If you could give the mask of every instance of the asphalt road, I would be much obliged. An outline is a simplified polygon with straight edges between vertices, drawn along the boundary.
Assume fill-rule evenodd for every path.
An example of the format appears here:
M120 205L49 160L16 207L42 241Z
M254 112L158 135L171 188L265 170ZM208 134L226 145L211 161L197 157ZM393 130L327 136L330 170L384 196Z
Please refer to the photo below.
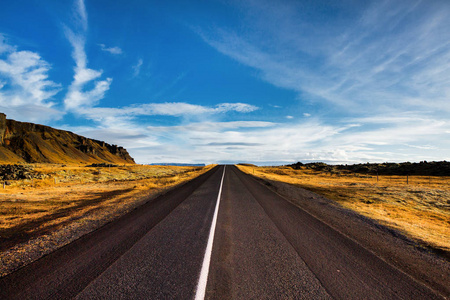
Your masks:
M117 220L14 273L0 279L0 299L192 299L200 294L197 288L202 266L204 262L206 246L211 235L211 226L218 198L219 203L211 256L205 294L208 299L444 299L442 295L403 271L386 262L373 252L287 201L250 176L242 173L234 166L219 166L189 183L150 202Z

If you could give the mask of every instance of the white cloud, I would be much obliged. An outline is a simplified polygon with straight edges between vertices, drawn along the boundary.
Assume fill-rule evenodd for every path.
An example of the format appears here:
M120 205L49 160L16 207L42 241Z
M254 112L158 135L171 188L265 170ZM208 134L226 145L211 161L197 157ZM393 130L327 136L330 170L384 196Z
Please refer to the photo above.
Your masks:
M294 119L294 117L290 115L287 115L286 118L289 119Z
M86 30L87 32L88 22L88 18L84 0L75 0L74 4L75 6L73 16L75 20L75 22L74 22L77 27L81 27L81 30L85 32Z
M6 52L12 52L16 51L16 47L14 47L8 44L4 35L5 34L0 33L0 55Z
M311 117L311 114L309 113L303 113L303 116L306 117Z
M182 131L195 132L215 132L225 130L234 130L248 128L263 128L272 127L278 124L275 123L260 121L240 121L218 122L210 122L194 122L186 125L178 126L148 126L147 128L152 132L161 132L161 133L173 131L177 131L184 132Z
M223 103L212 107L179 102L172 103L168 102L164 103L150 103L119 108L96 107L80 108L76 111L87 118L95 121L101 124L110 126L111 125L124 124L132 123L135 118L139 116L150 116L154 115L180 117L203 117L207 115L221 114L231 112L248 113L258 109L256 106L243 103Z
M405 144L405 146L406 146L419 149L428 150L433 150L438 149L434 146L430 145L415 145Z
M2 97L0 99L1 103L8 101L10 105L16 106L30 103L49 106L54 105L48 100L59 91L59 85L48 79L48 72L51 66L36 53L28 51L16 51L8 53L6 59L0 59L0 73L9 82L12 87L9 92L2 93ZM6 85L3 82L3 87Z
M251 105L243 103L222 103L217 105L215 105L217 106L211 110L214 112L223 112L234 111L239 112L246 113L254 111L258 109L258 107Z
M123 53L122 49L116 46L114 47L107 47L103 44L99 44L100 47L102 51L109 52L110 54L119 55Z
M85 51L85 36L88 24L87 21L87 14L83 0L76 1L76 10L73 12L76 18L82 26L82 30L74 31L67 27L65 27L65 32L66 36L73 48L72 56L76 64L74 68L74 79L68 90L68 92L64 100L65 108L76 112L81 109L95 106L104 96L109 89L112 79L113 78L107 78L104 80L97 80L102 76L103 70L94 70L87 67L87 57ZM94 81L94 87L90 90L86 90L86 84L93 81Z
M50 64L40 57L38 53L27 51L18 51L17 47L9 45L6 41L3 35L0 34L0 107L1 111L7 114L9 118L15 118L19 120L31 120L35 121L52 120L60 118L62 113L53 108L55 105L51 98L60 91L60 85L48 79L48 73L51 68ZM45 111L45 115L41 114Z
M141 69L141 68L143 64L143 59L139 58L137 64L132 66L133 73L133 77L135 77L139 76Z
M64 112L54 108L46 106L33 104L31 102L30 104L14 106L1 104L0 107L0 112L5 113L8 119L12 119L20 121L38 123L42 124L43 123L49 122L62 119L64 115Z
M94 88L88 91L83 91L83 86L73 84L69 87L69 91L64 100L66 109L68 110L72 110L76 112L80 112L84 109L88 109L97 104L100 100L104 98L106 91L108 91L112 80L110 77L105 80L101 81L96 81Z
M146 114L151 115L160 115L173 116L192 115L196 115L203 114L214 111L214 108L210 108L205 106L189 104L190 103L152 103L150 104L146 104L141 107Z

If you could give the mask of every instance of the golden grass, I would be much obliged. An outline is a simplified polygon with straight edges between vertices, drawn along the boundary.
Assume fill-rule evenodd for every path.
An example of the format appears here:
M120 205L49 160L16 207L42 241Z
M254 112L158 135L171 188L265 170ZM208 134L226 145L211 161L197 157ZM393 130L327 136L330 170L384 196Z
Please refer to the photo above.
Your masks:
M335 201L344 207L376 220L380 223L396 229L423 244L448 251L450 250L450 177L410 176L379 176L377 181L377 176L361 175L349 173L333 174L319 172L304 168L297 170L287 167L262 167L238 166L242 171L259 177L291 184L313 191Z
M96 168L79 165L65 165L35 164L33 169L45 175L43 179L25 180L12 181L4 188L0 185L0 237L10 239L20 236L27 238L52 231L84 218L88 218L95 211L99 218L111 212L115 213L133 205L142 199L194 178L212 168L214 166L199 167L148 166L142 165L125 165L117 167ZM106 213L98 213L102 211Z

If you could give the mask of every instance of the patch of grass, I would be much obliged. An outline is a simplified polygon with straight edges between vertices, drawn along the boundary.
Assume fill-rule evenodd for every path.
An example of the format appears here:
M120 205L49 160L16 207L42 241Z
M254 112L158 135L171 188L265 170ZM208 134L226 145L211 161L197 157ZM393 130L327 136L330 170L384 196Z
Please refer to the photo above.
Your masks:
M92 218L91 212L95 210L99 218L109 218L106 214L115 213L142 201L142 199L194 178L212 168L214 166L198 167L183 167L132 165L125 165L118 167L87 167L80 165L33 164L34 170L45 175L43 179L23 180L11 181L9 186L0 187L0 250L8 248L15 244L25 241L32 237L44 234L67 225L73 220L79 220L87 217ZM99 213L105 210L105 214Z
M348 208L388 226L400 231L423 244L439 249L450 251L450 177L438 176L375 176L355 174L348 172L333 173L323 172L302 167L296 170L289 167L257 167L237 166L243 171L259 177L291 184L313 191L335 201L344 207Z

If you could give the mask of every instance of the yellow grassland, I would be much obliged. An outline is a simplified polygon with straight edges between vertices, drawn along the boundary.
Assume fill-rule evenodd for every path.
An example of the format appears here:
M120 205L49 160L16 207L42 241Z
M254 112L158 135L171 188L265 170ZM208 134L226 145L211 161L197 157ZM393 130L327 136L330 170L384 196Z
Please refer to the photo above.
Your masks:
M298 170L287 167L269 167L237 166L244 172L266 179L288 183L318 193L336 202L344 207L376 220L380 223L400 231L406 235L423 244L447 251L450 251L450 177L414 176L383 176L375 176L347 173L333 174L311 170L304 167Z
M0 238L10 239L18 235L34 236L41 232L47 233L63 226L67 226L72 222L83 222L83 219L102 218L109 218L111 214L119 214L128 208L132 207L151 196L183 182L190 180L212 168L214 166L198 167L150 166L130 164L117 167L87 167L83 165L69 165L35 164L33 169L47 175L42 179L9 181L10 185L4 185L0 181Z

